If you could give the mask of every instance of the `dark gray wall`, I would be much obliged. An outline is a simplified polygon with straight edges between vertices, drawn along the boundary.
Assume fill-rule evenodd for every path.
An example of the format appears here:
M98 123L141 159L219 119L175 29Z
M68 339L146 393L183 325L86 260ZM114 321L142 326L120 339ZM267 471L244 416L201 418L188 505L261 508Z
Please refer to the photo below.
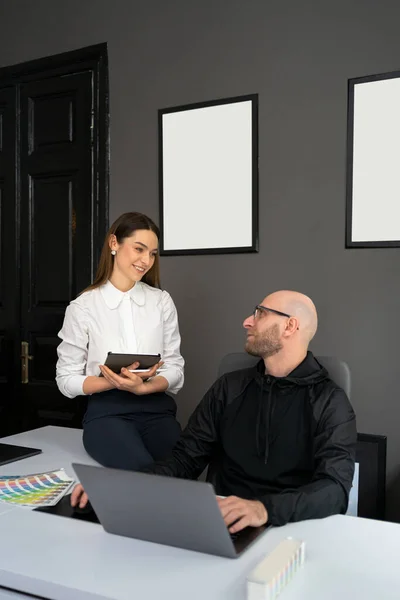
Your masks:
M312 348L318 353L335 354L347 360L353 373L353 404L357 413L359 431L388 434L388 517L400 520L400 407L398 386L399 344L400 249L344 250L347 78L400 69L399 0L344 0L312 2L303 0L209 0L195 1L72 0L56 3L52 0L0 0L0 66L8 65L105 41L109 48L111 109L111 219L126 210L141 210L158 220L157 153L157 108L249 93L259 92L260 176L260 253L253 255L170 257L162 258L162 280L175 300L179 311L184 355L187 361L186 384L178 399L180 416L183 423L214 378L221 355L243 349L242 320L268 292L282 288L298 289L315 299L321 324Z

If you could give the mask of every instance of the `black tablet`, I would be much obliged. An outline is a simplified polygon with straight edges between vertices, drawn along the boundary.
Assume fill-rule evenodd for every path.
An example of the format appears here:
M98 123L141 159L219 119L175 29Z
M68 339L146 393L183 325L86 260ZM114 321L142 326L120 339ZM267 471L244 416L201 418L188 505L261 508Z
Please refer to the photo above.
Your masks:
M122 368L125 368L136 362L139 362L138 371L147 371L161 360L160 354L155 355L145 354L126 354L109 352L106 360L104 364L114 372L119 374Z
M41 449L12 445L10 444L0 443L0 465L4 465L10 463L36 455L41 453L43 451Z
M97 516L93 509L84 509L82 510L73 508L71 505L71 495L69 494L60 499L60 500L57 504L52 506L42 507L33 510L40 512L44 512L55 515L65 517L74 518L72 519L87 521L95 523L99 523Z

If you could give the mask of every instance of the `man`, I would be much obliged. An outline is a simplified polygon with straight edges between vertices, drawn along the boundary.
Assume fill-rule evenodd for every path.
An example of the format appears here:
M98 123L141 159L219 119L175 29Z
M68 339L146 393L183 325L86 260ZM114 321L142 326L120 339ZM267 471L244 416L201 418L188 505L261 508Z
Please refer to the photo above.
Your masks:
M314 303L307 297L297 292L281 291L268 296L243 323L247 333L246 352L262 359L255 367L225 374L211 387L193 413L169 460L152 464L145 472L196 480L210 462L215 475L215 488L220 509L230 532L234 533L248 526L259 526L265 524L282 525L288 522L321 517L346 512L354 472L356 433L355 415L345 393L330 379L328 374L307 349L317 329L317 315ZM72 504L86 505L87 497L80 485L72 493Z

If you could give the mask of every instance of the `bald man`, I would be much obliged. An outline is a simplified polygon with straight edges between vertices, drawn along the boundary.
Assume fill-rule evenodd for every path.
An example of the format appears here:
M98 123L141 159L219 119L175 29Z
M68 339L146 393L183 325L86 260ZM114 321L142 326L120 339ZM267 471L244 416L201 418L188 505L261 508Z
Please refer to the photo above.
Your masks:
M357 436L354 412L344 391L338 387L307 348L317 329L317 312L311 299L297 292L281 291L268 295L243 324L247 334L245 351L261 359L255 367L229 373L219 378L206 394L192 415L169 460L150 465L144 472L196 480L210 462L215 472L214 484L222 514L231 534L249 526L259 526L267 523L278 525L300 520L319 518L346 512L354 472L356 440ZM87 497L79 484L72 493L72 504L86 505Z

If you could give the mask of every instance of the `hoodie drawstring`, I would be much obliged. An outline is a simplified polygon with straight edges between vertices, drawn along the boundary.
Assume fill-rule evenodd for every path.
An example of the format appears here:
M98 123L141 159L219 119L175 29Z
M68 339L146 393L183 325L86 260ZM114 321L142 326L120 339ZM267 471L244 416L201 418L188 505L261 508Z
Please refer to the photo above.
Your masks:
M269 389L267 404L266 406L265 419L265 437L264 460L264 464L266 464L268 460L269 450L269 442L270 438L269 434L273 409L273 405L272 392L276 381L274 378ZM258 413L256 425L256 442L257 454L261 457L261 451L260 447L261 443L260 436L260 430L261 418L263 407L263 397L264 389L261 385L260 393Z

